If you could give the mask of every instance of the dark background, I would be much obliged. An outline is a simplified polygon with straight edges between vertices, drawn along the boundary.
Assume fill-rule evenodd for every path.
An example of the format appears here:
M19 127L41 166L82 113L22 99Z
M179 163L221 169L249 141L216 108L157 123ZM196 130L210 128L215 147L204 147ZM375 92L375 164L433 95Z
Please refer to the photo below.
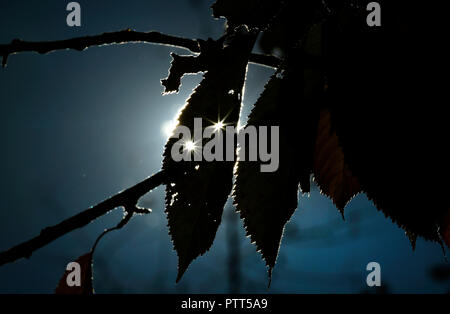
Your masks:
M121 46L95 47L82 52L60 51L43 56L33 53L24 53L10 57L8 67L0 70L0 134L1 146L0 173L0 250L4 250L39 233L43 227L54 224L134 184L160 169L165 138L164 128L175 115L200 79L201 75L185 77L179 94L163 96L160 79L166 77L171 59L169 52L188 53L182 50L146 44L130 44ZM97 293L154 293L177 292L202 293L240 292L305 293L347 293L376 292L365 285L367 263L375 261L381 264L383 289L377 292L449 292L450 284L437 275L445 262L440 245L419 239L414 253L404 232L378 212L364 195L359 195L347 206L345 223L330 201L315 188L309 197L301 196L298 210L287 225L271 287L268 291L265 264L244 234L242 225L229 202L224 214L224 219L210 252L194 261L179 284L175 284L177 259L168 236L163 201L163 188L158 188L142 200L141 205L151 207L152 215L136 217L122 230L105 237L97 249L94 262L94 285ZM66 24L66 5L71 1L0 0L0 43L7 43L16 38L27 40L55 40L132 28L138 31L156 30L168 34L194 38L219 37L223 32L224 20L213 20L209 7L214 1L198 0L145 1L137 0L122 1L114 0L79 1L82 9L82 27L69 28ZM122 217L121 210L116 210L85 228L71 233L36 252L30 260L22 260L0 268L0 293L52 293L67 264L89 250L97 235L105 228L115 225ZM273 70L250 64L246 85L242 124Z

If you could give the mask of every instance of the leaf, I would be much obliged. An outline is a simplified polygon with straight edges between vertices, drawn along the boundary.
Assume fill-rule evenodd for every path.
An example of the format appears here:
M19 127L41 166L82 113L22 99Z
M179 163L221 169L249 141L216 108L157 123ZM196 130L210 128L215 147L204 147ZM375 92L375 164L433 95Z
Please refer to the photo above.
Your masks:
M284 116L280 102L282 82L278 77L272 77L250 114L247 126L280 126L280 134L279 169L274 172L261 172L261 162L239 161L236 167L236 179L233 192L234 202L237 211L243 220L247 235L256 246L266 263L270 277L275 264L285 224L287 223L297 207L298 188L300 180L298 163L296 159L296 146L300 144L290 141L290 128L281 122Z
M329 196L342 214L347 203L357 194L362 190L357 180L352 174L344 160L344 154L338 140L336 133L331 130L331 120L329 110L323 110L320 115L317 136L314 159L314 177L322 193Z
M58 285L55 290L55 294L85 294L83 295L93 294L92 273L92 252L90 252L78 258L75 262L80 265L80 272L81 286L74 286L72 287L67 284L67 278L72 272L72 270L66 270L64 274L60 280Z
M295 164L295 160L291 159L292 156L283 153L280 148L280 162L279 169L275 172L261 172L261 162L239 161L236 167L236 179L233 191L234 203L236 209L244 223L246 234L256 246L266 263L270 278L278 253L281 239L285 225L297 207L297 199L299 179L292 176L294 172L292 168ZM281 91L281 80L273 77L266 86L249 117L248 124L253 126L266 125L279 125L280 113L277 109L278 101ZM280 147L282 138L280 134Z
M446 245L450 248L450 206L449 208L441 223L440 224L440 234L442 238Z
M260 252L268 267L269 278L271 278L272 270L276 262L278 252L285 226L296 209L298 204L298 191L299 185L303 193L310 192L310 177L312 172L317 129L321 102L314 99L315 95L320 101L323 91L323 76L321 72L308 69L302 57L304 54L302 45L295 45L288 52L283 70L271 78L254 107L249 117L247 126L279 126L279 167L276 172L260 172L260 162L238 161L236 169L236 179L233 194L236 208L244 222L247 234Z
M418 236L434 241L442 242L438 230L445 233L445 216L448 211L448 179L450 175L448 144L448 116L442 112L442 99L446 98L441 78L431 71L441 66L434 54L438 49L430 49L423 41L432 42L424 23L418 24L411 18L419 9L404 10L403 6L391 1L384 10L391 13L385 16L382 28L360 27L366 16L364 9L352 10L344 7L325 23L325 43L327 60L328 96L332 123L345 157L346 163L363 190L378 209L404 230L412 241Z
M204 254L212 245L217 229L220 224L224 205L231 191L234 162L216 161L211 162L201 161L185 161L175 162L171 156L171 148L178 139L170 138L166 144L162 169L171 172L173 179L166 183L166 210L170 234L179 259L177 282L179 281L191 262L198 256ZM249 56L257 35L242 28L233 35L228 45L219 51L216 57L221 62L216 62L214 66L209 67L202 81L189 98L178 119L180 124L189 128L193 135L194 123L194 118L202 118L203 128L223 120L224 124L236 126L239 119L240 108L242 100L242 93Z

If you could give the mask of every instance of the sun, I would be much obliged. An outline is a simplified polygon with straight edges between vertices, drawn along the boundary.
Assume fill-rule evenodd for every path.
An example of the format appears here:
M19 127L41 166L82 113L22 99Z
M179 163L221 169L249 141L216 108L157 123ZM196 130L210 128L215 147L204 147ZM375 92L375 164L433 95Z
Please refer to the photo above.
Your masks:
M168 138L169 138L173 135L176 128L178 124L178 121L174 119L175 120L170 120L165 122L162 126L161 130L164 135Z

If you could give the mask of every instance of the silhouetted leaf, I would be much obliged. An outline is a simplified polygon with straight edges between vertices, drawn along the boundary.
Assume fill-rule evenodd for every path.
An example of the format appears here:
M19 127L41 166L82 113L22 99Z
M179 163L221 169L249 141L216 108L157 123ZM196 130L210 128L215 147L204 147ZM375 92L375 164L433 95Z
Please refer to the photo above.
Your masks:
M72 270L66 270L58 285L55 290L55 294L93 294L92 275L92 252L90 252L78 258L75 262L80 265L80 272L81 286L72 286L72 287L67 284L67 280L68 276L72 273Z
M248 126L280 126L279 169L274 172L261 172L261 162L249 161L238 161L236 168L236 179L233 193L235 206L243 220L246 233L261 253L268 267L270 278L277 257L281 239L285 225L297 207L298 189L300 179L298 173L298 163L296 159L296 147L300 144L291 141L289 126L282 123L284 116L281 102L282 80L276 77L272 77L256 104L249 117Z
M433 55L439 51L430 49L427 44L417 42L418 37L431 43L429 26L422 22L418 24L414 17L422 9L416 6L404 6L397 2L384 2L383 7L383 27L364 27L367 14L364 7L349 8L345 6L335 10L324 25L328 86L328 97L333 128L339 139L346 163L363 190L378 209L407 232L410 239L420 236L426 239L441 242L438 230L446 230L445 226L440 228L448 209L448 179L450 175L448 143L448 115L442 113L443 86L441 78L432 71L441 65Z
M276 172L260 172L260 162L239 161L237 165L236 178L234 193L234 201L244 223L247 233L260 251L269 269L269 278L275 264L284 227L297 207L299 184L303 193L310 192L310 176L312 175L317 128L323 90L323 76L321 71L309 70L304 62L303 46L298 44L293 40L293 46L288 52L283 69L271 78L264 91L256 103L249 117L247 126L279 126L279 167Z
M335 132L331 131L331 125L330 114L327 110L323 110L320 115L316 144L314 160L314 177L322 193L330 197L335 205L342 214L346 204L357 194L362 191L356 179L352 174L344 160L344 155Z
M173 179L166 183L166 212L168 216L169 231L179 258L177 282L179 281L192 260L206 252L212 244L218 227L220 223L224 206L232 187L233 166L234 162L215 161L211 162L203 161L185 161L175 162L171 156L172 145L179 140L171 137L166 145L164 154L163 169L171 173ZM194 118L202 118L203 129L220 121L228 125L236 126L238 122L248 58L257 35L242 28L233 35L226 47L220 50L216 58L220 61L208 68L203 80L189 98L178 119L180 124L189 128L194 135Z

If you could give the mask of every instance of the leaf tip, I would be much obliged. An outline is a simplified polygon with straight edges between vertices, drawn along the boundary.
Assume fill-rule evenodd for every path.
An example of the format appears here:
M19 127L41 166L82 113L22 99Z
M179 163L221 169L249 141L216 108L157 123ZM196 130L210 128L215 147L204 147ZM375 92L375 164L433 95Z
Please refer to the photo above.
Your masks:
M178 268L178 272L176 280L176 283L179 283L181 280L184 274L187 269L187 267L183 267L179 266Z
M345 216L344 208L338 208L339 211L344 222L346 221Z
M415 251L416 246L417 234L413 232L409 231L405 231L405 233L409 240L412 248L412 251Z
M270 289L272 280L272 273L273 267L269 267L268 272L268 284L267 289Z

